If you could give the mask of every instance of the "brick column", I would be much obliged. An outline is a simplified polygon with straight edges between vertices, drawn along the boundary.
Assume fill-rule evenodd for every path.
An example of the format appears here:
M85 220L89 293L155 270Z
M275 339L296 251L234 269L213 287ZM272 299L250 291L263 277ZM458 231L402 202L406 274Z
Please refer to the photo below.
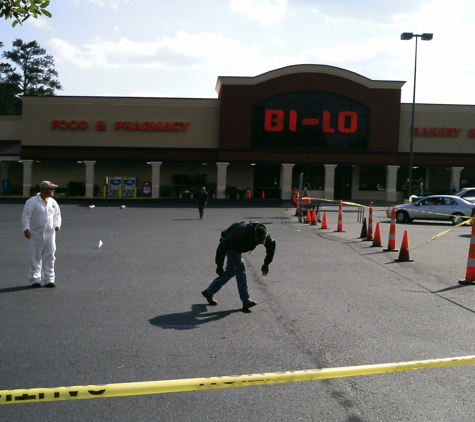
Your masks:
M230 164L227 162L217 162L216 164L218 168L217 169L217 199L226 199L225 188L226 190L227 172L227 166Z
M152 182L151 193L151 197L154 198L159 198L160 178L160 169L162 162L150 162L150 163L152 167L152 177L151 184Z
M86 186L85 192L85 196L88 197L93 197L94 195L94 166L96 162L97 161L83 161L86 167L85 188Z
M32 185L32 170L33 160L22 160L23 166L23 196L25 197L29 197L30 195L30 189Z

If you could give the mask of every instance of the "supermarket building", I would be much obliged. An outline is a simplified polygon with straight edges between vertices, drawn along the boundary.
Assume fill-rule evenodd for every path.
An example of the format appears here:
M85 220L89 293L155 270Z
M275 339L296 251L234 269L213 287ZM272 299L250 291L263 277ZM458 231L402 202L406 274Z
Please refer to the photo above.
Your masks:
M248 197L290 199L303 174L304 185L311 197L328 199L401 201L406 196L410 150L412 104L401 103L401 89L405 82L372 80L344 69L322 65L296 65L278 69L253 77L218 77L216 88L218 99L104 97L23 97L23 114L19 116L0 116L0 163L3 194L30 196L41 180L51 180L64 188L72 181L85 182L85 196L104 195L119 196L184 197L203 185L218 199L230 197ZM475 186L475 105L416 104L413 144L413 189L422 187L429 194L447 193L452 181L458 187Z

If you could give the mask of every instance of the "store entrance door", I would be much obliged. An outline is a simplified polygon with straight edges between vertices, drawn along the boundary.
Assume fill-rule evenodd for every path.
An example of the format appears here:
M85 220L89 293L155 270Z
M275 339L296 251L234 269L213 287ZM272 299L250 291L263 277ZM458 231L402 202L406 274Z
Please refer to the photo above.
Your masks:
M254 175L254 187L253 198L269 198L280 199L280 175L281 165L277 164L263 164L261 165L259 164L255 166Z
M352 166L342 166L338 165L335 170L334 193L334 198L344 200L353 199L351 198L352 186Z

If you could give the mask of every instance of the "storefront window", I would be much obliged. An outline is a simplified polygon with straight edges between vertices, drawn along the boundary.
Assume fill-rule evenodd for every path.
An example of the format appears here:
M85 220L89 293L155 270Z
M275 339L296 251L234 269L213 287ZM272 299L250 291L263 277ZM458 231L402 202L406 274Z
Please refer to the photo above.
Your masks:
M345 97L323 92L309 91L302 91L275 96L254 105L252 113L252 147L257 148L299 148L338 151L356 151L367 150L367 143L369 119L369 109L362 104Z
M423 189L427 189L427 186L425 184L426 176L425 178L426 169L419 167L414 167L412 170L412 181L413 179L412 188L412 194L416 190L420 189L421 183L423 183ZM407 167L403 167L398 170L397 185L396 190L405 192L405 196L407 194L408 186L407 182L408 178L409 169Z
M384 191L386 184L386 167L360 167L360 178L359 191Z
M293 169L292 182L292 187L299 187L300 179L300 174L303 173L303 188L306 188L308 190L324 190L324 180L325 170L323 165L305 164L303 165L295 165Z

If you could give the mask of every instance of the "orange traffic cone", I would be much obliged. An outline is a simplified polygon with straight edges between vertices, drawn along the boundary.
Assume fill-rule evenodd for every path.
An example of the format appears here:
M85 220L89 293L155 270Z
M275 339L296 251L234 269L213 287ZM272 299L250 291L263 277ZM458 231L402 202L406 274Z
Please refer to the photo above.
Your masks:
M404 232L403 239L401 245L399 256L396 260L396 261L401 262L412 262L413 260L414 259L410 259L409 252L409 246L408 233L406 229Z
M306 222L310 224L311 222L311 211L309 207L307 210Z
M367 235L367 229L366 218L364 218L360 235L359 239L366 239Z
M263 189L261 197L263 199L265 199L265 192Z
M471 238L470 242L466 274L465 280L459 280L459 284L475 284L475 227L475 223L473 223L472 226Z
M376 224L375 232L373 240L373 245L372 243L371 247L382 247L381 238L380 228L380 224L378 221Z
M396 245L396 208L394 204L392 208L391 221L389 234L388 245L387 249L382 250L386 252L391 251L397 252Z
M368 230L367 237L363 240L368 241L372 241L373 239L373 202L370 202L369 213L368 226Z
M327 217L326 212L324 212L322 222L320 229L328 229Z
M311 225L317 225L317 216L315 208L311 213Z
M340 199L339 204L338 222L337 231L335 232L344 232L343 228L343 224L342 207L342 202Z

